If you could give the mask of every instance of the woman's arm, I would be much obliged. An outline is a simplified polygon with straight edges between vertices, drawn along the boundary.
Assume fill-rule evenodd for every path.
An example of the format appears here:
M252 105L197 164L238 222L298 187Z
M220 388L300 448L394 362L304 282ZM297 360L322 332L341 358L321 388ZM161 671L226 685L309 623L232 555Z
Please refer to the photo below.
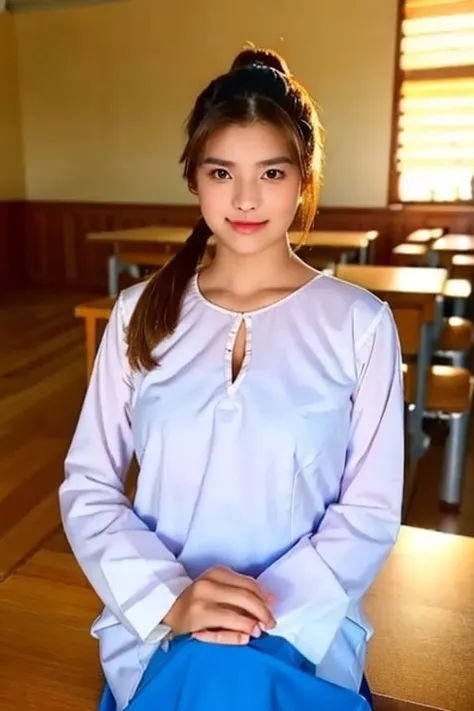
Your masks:
M65 478L59 493L62 521L68 540L79 563L96 592L115 617L142 641L158 641L166 635L168 628L159 625L180 594L192 581L170 551L136 514L124 492L124 483L133 453L133 442L129 416L131 393L131 374L126 355L122 295L120 295L113 310L98 352L90 382L74 436L65 463Z
M277 602L274 608L277 624L272 633L286 638L317 665L323 659L347 613L351 602L359 600L372 584L395 542L400 526L404 466L403 393L400 350L397 331L390 310L384 305L357 349L357 385L353 400L350 437L339 501L329 506L315 535L303 538L285 555L268 568L257 580L264 588L276 594Z

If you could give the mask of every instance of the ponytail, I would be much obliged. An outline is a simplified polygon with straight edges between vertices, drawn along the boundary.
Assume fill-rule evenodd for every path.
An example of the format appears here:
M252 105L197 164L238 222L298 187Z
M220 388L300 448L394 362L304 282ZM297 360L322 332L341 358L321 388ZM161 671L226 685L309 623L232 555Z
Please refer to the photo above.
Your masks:
M161 269L149 281L139 300L133 313L127 330L128 360L133 370L152 370L158 363L152 356L153 349L162 341L173 333L178 324L184 295L189 282L194 275L204 256L211 231L202 216L180 251Z

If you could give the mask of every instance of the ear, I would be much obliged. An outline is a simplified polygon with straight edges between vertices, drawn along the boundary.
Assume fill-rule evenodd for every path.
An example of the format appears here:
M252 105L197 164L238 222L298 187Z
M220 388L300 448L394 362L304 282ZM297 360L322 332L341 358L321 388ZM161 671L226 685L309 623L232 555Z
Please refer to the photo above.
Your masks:
M188 188L189 192L193 194L193 195L197 195L197 188L195 183L194 181L192 182L188 182Z

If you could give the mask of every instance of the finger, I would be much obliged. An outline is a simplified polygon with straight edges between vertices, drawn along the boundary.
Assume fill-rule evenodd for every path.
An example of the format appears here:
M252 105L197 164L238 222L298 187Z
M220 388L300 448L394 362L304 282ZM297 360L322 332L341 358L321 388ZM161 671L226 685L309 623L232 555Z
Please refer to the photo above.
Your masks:
M246 590L212 582L208 579L205 594L205 605L199 618L200 624L200 629L207 628L215 629L224 626L216 622L216 615L223 616L225 611L230 612L247 621L251 620L254 625L260 622L265 631L276 626L272 613L262 600ZM205 618L201 617L204 613Z
M205 643L211 643L225 645L234 645L243 646L248 644L250 639L248 635L242 633L234 632L227 630L204 630L199 632L193 633L192 638Z
M205 595L208 600L219 604L241 609L258 621L263 623L268 628L273 628L276 623L270 608L267 602L263 600L261 596L256 595L253 590L246 587L237 587L209 577L206 580L207 589Z
M261 599L245 589L222 585L220 585L216 595L215 601L220 605L231 608L239 612L243 612L248 616L253 618L255 622L260 622L267 628L273 628L276 623L269 607Z
M209 571L208 577L216 582L221 582L228 585L245 589L252 592L266 602L270 596L275 597L270 593L265 592L252 577L237 573L228 568L222 567L217 567Z
M200 619L200 623L198 628L193 630L194 633L203 630L219 631L223 630L241 633L250 636L257 623L256 619L245 614L239 609L229 608L223 605L216 604L212 605L208 605Z

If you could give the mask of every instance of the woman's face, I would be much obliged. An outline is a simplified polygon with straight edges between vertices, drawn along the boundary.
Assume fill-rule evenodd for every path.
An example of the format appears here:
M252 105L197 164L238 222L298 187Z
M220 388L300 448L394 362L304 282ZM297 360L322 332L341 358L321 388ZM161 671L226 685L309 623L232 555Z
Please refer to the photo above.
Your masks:
M286 239L286 234L293 220L298 207L301 190L300 168L291 153L285 136L281 130L269 124L255 123L246 126L232 125L217 131L208 141L196 173L196 188L203 216L216 238L218 245L238 254L252 254L264 251Z

